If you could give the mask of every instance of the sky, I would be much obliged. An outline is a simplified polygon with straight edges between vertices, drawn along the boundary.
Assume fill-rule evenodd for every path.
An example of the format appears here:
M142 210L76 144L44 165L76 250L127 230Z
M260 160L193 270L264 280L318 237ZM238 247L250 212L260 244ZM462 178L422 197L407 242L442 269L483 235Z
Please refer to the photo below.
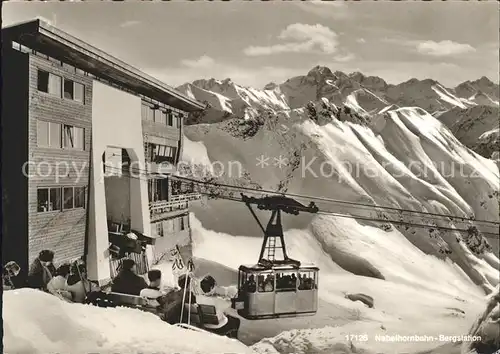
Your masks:
M419 2L320 2L316 1L256 2L239 1L223 2L96 2L4 2L2 18L4 26L38 17L43 18L53 25L174 86L202 78L230 79L241 85L261 88L269 82L281 83L294 76L304 75L317 64L347 73L359 71L366 75L380 76L388 82L396 84L414 77L419 79L432 78L449 87L485 76L498 83L499 63L499 15L497 2Z

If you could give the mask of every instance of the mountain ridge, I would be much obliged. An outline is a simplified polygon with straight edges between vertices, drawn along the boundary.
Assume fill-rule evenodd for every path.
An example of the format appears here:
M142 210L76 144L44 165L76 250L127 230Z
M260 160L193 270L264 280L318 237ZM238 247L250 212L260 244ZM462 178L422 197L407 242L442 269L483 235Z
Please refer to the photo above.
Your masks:
M207 108L204 112L190 116L186 124L213 123L232 118L249 119L258 119L265 112L277 113L282 112L290 112L297 109L304 109L312 104L321 110L325 104L332 110L347 108L366 120L375 120L377 115L386 114L392 110L405 107L418 107L435 116L449 119L449 114L457 114L464 117L464 121L473 122L481 118L476 114L481 111L478 107L489 107L494 110L498 109L500 97L499 86L484 76L474 81L468 80L451 89L433 79L410 79L396 85L387 83L384 79L377 76L368 76L358 71L347 74L341 71L333 71L327 67L318 65L309 70L306 75L294 76L281 83L270 82L261 90L240 85L227 78L223 80L212 79L202 79L181 85L177 89L187 95L207 104ZM461 141L467 141L466 145L488 158L491 157L493 144L479 145L462 136L468 132L461 132ZM481 136L492 128L479 131L482 126L475 124L473 135ZM472 127L472 124L465 124L464 127ZM452 130L451 126L445 123Z

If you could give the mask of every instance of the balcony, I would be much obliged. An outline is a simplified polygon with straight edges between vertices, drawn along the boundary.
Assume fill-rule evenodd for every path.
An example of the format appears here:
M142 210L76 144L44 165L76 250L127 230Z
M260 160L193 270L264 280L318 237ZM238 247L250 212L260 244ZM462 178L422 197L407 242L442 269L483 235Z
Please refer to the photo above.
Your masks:
M185 212L189 205L189 202L201 199L201 195L197 193L193 193L189 194L184 194L180 195L172 196L169 201L158 201L150 202L149 206L151 222L157 221L164 218L168 216L171 217L176 215Z

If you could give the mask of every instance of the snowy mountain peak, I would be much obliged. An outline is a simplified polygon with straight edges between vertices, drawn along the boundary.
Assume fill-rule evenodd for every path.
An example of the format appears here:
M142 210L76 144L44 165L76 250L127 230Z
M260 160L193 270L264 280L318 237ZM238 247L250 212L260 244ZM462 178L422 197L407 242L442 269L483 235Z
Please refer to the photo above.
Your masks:
M338 79L349 79L349 76L343 72L337 70L333 73L337 78Z
M481 85L488 85L490 86L495 85L490 79L485 76L482 76L481 78L473 82L473 83Z
M330 77L334 76L334 75L331 70L327 67L318 65L311 69L307 74L307 76L311 76L317 78L323 78Z
M349 73L349 77L360 84L364 87L373 90L383 90L387 89L388 85L385 80L377 76L366 76L360 72L354 72L350 74Z

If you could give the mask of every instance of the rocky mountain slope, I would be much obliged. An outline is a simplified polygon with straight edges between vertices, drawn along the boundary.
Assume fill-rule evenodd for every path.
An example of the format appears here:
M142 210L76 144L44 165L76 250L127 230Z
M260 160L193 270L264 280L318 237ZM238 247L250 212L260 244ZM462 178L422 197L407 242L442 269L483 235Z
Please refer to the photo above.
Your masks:
M221 81L213 79L207 80L200 80L180 86L179 90L209 105L206 117L193 119L189 123L211 122L215 120L222 120L234 117L243 118L254 118L263 110L275 112L286 109L294 109L304 107L310 102L326 98L332 103L338 106L347 104L360 112L373 114L383 110L387 111L391 107L420 107L432 114L438 115L451 109L466 109L480 105L484 106L499 107L499 86L484 77L478 80L465 82L454 88L448 88L434 80L428 79L422 80L414 79L395 85L386 83L381 77L366 76L359 72L347 74L339 71L332 72L328 67L316 66L305 75L294 77L280 84L270 83L260 90L240 86L228 79ZM212 109L219 110L218 118L213 117Z
M492 156L493 152L500 150L500 144L498 132L500 110L498 106L478 105L470 108L464 109L456 107L438 116L439 120L446 125L461 142L483 156L488 158Z
M485 105L498 106L499 102L499 86L484 76L478 80L472 81L467 81L460 84L454 88L453 92L459 97L463 98L467 98L472 101L476 103L481 105Z

